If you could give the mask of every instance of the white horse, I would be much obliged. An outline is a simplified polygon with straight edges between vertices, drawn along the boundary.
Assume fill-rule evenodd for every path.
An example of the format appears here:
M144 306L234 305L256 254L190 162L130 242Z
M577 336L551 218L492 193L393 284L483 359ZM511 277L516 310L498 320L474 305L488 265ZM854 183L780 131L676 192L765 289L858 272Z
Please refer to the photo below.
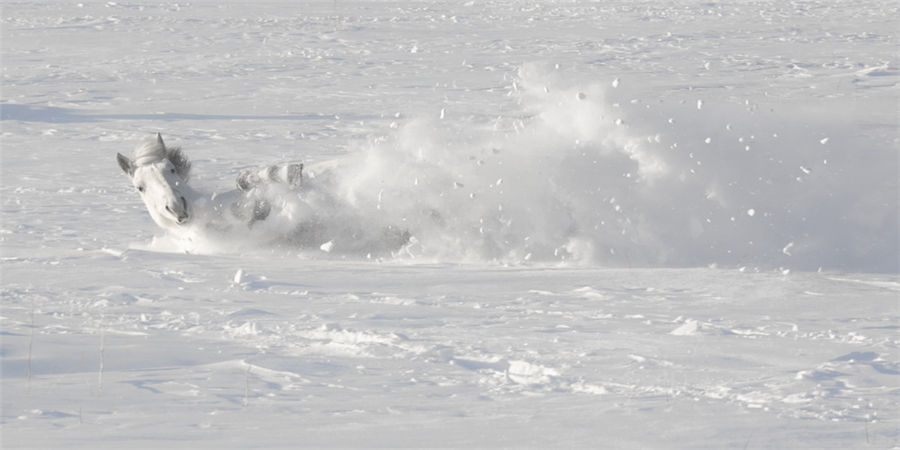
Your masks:
M156 138L139 145L131 158L117 153L118 164L130 178L155 223L173 236L190 238L199 234L218 235L227 239L246 237L256 231L257 241L275 241L302 248L326 248L330 251L335 246L348 251L381 252L397 249L410 239L409 233L388 225L379 229L334 195L334 164L320 163L320 169L313 172L317 188L312 188L304 182L303 163L273 165L241 172L237 177L235 190L205 196L188 185L191 163L179 147L166 147L161 135L157 134ZM274 223L266 230L269 221Z

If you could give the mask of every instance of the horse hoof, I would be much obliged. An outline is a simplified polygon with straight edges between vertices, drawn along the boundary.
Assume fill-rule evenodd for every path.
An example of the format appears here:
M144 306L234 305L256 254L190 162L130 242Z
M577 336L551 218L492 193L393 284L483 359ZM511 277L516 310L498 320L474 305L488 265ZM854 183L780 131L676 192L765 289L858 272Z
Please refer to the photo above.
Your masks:
M259 200L255 202L253 210L253 221L261 221L267 218L271 211L271 206L269 202L263 200Z
M260 179L258 175L252 171L248 170L245 170L238 175L236 182L238 189L244 192L248 192L260 183Z
M301 162L300 164L289 164L286 168L286 175L285 177L288 184L292 187L296 187L302 184L302 171L304 166Z

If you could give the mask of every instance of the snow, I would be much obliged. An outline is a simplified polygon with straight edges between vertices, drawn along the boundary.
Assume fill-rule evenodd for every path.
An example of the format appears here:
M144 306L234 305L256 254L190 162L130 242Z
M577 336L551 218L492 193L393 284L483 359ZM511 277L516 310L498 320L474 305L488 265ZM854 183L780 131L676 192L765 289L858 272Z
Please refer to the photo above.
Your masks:
M900 7L894 2L537 2L193 2L189 3L63 2L45 0L2 4L2 203L1 443L4 448L489 447L784 447L887 448L898 446L900 279L896 30ZM303 193L273 192L280 210L251 232L192 230L184 238L159 231L114 159L159 132L193 159L192 187L215 196L232 188L238 172L283 161L306 163ZM320 226L303 246L291 232L311 221Z

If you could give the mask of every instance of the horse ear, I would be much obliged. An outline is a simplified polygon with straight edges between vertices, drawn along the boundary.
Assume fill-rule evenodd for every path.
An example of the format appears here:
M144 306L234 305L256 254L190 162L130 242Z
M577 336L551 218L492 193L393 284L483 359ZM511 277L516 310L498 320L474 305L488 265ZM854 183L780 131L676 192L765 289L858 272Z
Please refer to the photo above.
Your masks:
M117 161L120 167L124 172L130 176L133 176L135 169L134 164L131 160L120 153L117 153Z
M165 145L161 136L161 133L158 132L157 135L157 141L159 145L163 148L165 148Z

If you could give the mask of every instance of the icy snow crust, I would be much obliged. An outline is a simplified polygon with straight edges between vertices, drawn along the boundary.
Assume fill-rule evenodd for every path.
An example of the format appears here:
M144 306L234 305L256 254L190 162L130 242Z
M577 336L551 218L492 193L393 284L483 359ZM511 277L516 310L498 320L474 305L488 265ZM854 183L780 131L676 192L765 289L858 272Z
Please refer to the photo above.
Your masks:
M7 447L262 447L327 446L742 447L898 446L898 170L897 3L657 2L525 4L518 2L320 2L306 3L228 2L152 5L121 2L4 2L2 14L2 336L2 446ZM300 191L273 190L274 214L252 228L213 232L196 224L175 237L158 231L114 159L159 131L193 160L192 186L213 196L231 189L240 170L281 162L305 162L308 175Z

